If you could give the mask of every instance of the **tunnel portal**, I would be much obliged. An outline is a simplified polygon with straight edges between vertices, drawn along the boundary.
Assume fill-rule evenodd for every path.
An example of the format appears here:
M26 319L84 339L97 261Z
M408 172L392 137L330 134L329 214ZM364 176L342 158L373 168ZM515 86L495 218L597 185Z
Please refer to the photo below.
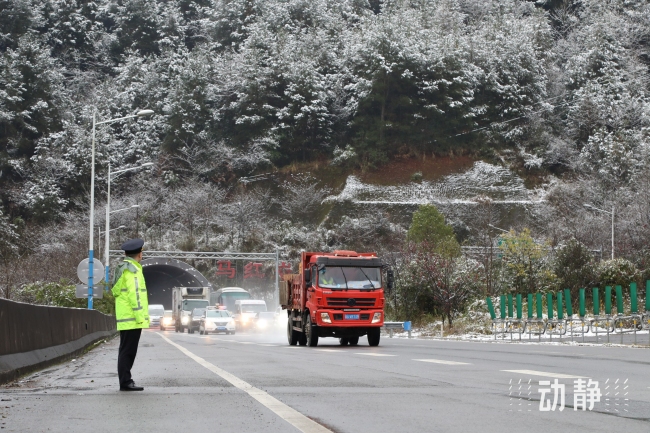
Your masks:
M150 258L142 260L141 264L148 294L148 300L149 304L162 304L166 310L172 309L172 293L171 289L178 286L191 287L209 287L212 292L212 286L208 280L198 271L193 267L183 262L169 258Z

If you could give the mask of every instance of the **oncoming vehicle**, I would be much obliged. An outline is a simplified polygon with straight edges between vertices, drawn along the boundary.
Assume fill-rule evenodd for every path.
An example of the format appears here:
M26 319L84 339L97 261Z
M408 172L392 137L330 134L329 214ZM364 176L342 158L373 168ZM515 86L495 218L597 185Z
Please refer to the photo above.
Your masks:
M174 287L172 290L172 313L176 332L183 332L186 327L189 331L189 326L191 319L191 313L194 308L205 308L209 306L210 292L210 287Z
M237 329L241 330L250 328L257 313L266 312L267 309L265 301L259 300L252 300L237 300L235 303L235 310L233 315Z
M254 320L255 329L259 331L264 331L269 329L273 327L275 323L275 312L258 312Z
M394 280L393 272L387 269L385 282L382 278L382 262L375 253L359 253L352 251L336 251L332 253L302 252L299 265L299 274L284 275L280 290L280 306L288 311L287 334L289 345L301 345L316 346L320 337L337 337L341 345L357 345L361 336L367 336L369 346L378 346L380 341L380 330L383 325L385 300L384 289L392 289Z
M225 306L225 309L231 312L235 312L235 304L237 300L246 300L252 298L249 292L242 288L236 287L226 287L218 290L210 294L210 300L211 305L216 305Z
M194 308L191 313L190 318L190 322L188 326L188 333L193 333L199 330L200 321L203 314L206 310L206 308Z
M160 326L162 317L164 314L164 306L160 304L150 304L148 307L149 319L149 323L150 327Z
M174 323L173 317L172 314L172 310L164 310L164 314L161 320L160 325L160 329L164 331L165 330L170 327L173 327Z
M223 332L226 334L235 334L236 330L234 321L230 313L225 310L216 309L210 306L203 314L200 320L199 329L199 334L206 335L212 332L216 333Z

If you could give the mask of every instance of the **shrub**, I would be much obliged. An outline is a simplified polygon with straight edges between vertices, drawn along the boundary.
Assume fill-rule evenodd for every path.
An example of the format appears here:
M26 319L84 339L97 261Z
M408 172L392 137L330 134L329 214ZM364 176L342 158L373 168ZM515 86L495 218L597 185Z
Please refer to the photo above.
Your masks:
M604 260L599 263L596 270L597 271L598 279L597 284L602 287L606 286L625 285L635 281L639 275L639 271L633 263L623 258L617 258L612 260Z

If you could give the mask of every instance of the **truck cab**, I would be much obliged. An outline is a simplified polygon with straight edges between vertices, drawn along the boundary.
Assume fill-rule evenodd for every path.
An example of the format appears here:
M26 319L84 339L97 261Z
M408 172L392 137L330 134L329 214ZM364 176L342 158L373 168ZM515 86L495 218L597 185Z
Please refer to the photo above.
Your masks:
M320 337L337 337L342 345L357 345L360 337L367 334L369 345L374 346L379 345L380 329L384 321L384 282L382 276L382 263L375 253L357 253L353 251L336 251L332 253L302 253L299 274L290 276L283 287L287 294L281 293L281 303L288 311L288 325L287 329L289 344L295 344L315 346Z
M190 333L191 321L191 313L196 308L205 308L209 306L210 292L209 287L174 287L172 290L172 309L176 332L183 332L186 328Z

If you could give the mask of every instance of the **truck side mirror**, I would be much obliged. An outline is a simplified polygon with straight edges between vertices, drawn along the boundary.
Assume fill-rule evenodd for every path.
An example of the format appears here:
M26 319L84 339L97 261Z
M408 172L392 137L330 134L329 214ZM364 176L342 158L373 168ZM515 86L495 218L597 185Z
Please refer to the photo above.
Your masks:
M387 273L387 288L390 290L392 290L394 286L394 274L392 270L388 270Z
M305 269L304 272L304 277L305 287L311 287L312 283L311 282L311 269Z

